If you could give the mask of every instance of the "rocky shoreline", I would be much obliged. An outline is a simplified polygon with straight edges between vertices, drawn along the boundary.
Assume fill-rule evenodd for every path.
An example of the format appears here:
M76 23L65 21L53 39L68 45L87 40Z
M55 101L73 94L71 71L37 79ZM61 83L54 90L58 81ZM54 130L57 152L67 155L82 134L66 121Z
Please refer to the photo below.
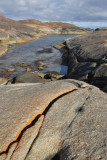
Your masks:
M103 29L102 31L101 29L94 32L68 39L60 43L55 47L63 51L63 63L68 64L68 72L67 77L60 77L60 75L52 74L43 75L37 72L45 66L43 62L37 61L38 71L32 74L31 68L27 68L27 72L13 79L6 81L6 79L0 79L1 86L0 84L0 160L76 160L106 160L107 152L107 128L106 130L107 122L107 94L103 92L107 92L107 30ZM5 44L8 46L6 41L2 39L1 46ZM14 38L19 40L25 32L21 32L21 36ZM23 41L28 39L29 35L25 35ZM15 64L28 67L26 64ZM31 34L37 33L35 31L30 34L32 40ZM20 35L19 31L16 36ZM17 84L10 84L12 83L19 83ZM13 70L9 70L11 73ZM3 40L5 43L2 44ZM13 29L12 34L13 36Z
M107 92L107 30L105 29L101 29L97 30L92 33L71 38L68 39L62 42L55 46L56 48L61 50L63 52L63 56L65 60L66 59L68 67L68 71L67 78L75 79L84 81L98 87L102 90L106 92Z
M86 29L78 27L74 25L65 23L57 22L52 22L48 23L41 22L37 20L29 20L17 21L4 17L6 16L0 15L0 56L5 55L3 54L7 53L9 47L14 44L21 43L26 43L32 40L40 38L42 36L44 36L50 34L84 34L88 32L91 32L91 30Z
M39 73L39 71L44 69L45 63L41 61L38 61L36 65L37 65L37 71L33 71L31 67L27 64L15 64L22 67L26 67L27 69L27 73L21 73L14 78L11 78L7 80L6 78L1 78L0 83L8 83L6 84L15 83L36 83L40 81L43 82L47 82L60 79L74 79L84 81L90 84L94 85L98 87L105 92L107 92L107 31L104 27L103 29L98 29L94 32L83 35L81 35L71 38L69 38L55 46L55 47L63 52L62 63L62 64L67 65L68 65L68 71L67 76L61 75L54 73L43 74ZM14 70L14 68L9 70L8 70L7 74L11 74ZM20 79L17 77L22 77L21 81L16 79ZM42 50L39 51L42 52ZM49 50L50 52L50 47Z

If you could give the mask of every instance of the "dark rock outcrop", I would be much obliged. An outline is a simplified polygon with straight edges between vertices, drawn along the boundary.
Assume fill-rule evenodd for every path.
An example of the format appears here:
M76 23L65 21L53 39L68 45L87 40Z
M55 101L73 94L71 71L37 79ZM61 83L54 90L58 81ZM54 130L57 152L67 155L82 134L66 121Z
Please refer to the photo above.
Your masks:
M89 83L93 84L102 89L105 85L107 85L107 44L107 32L105 29L104 31L100 31L98 32L94 31L93 33L88 34L71 38L68 39L56 46L58 49L62 49L63 52L66 58L67 60L68 58L68 78L72 78L85 81Z
M74 160L101 159L106 160L107 147L107 136L106 132L107 116L107 95L95 87L79 81L73 80L63 80L51 82L44 84L28 84L8 85L0 86L0 160L16 160L14 159L21 160L61 160L68 159L66 160L76 159Z
M100 28L96 28L95 31L107 31L107 27L102 27Z

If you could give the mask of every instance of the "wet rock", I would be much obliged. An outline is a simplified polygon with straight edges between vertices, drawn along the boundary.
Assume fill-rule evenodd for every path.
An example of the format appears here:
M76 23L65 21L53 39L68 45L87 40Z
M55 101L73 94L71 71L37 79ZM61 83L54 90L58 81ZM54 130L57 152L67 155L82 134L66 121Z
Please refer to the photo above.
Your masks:
M39 71L43 70L45 66L45 63L42 61L39 60L35 62L36 66L37 67Z
M50 47L46 47L48 48L44 48L44 52L49 53L53 52L52 51L52 48Z
M45 74L44 78L47 79L51 79L51 75L53 74L50 73L46 73L48 74Z
M40 62L39 60L35 62L37 67L44 67L45 65L45 63L41 61Z
M60 75L56 73L57 74L53 73L49 73L45 74L44 78L47 79L51 79L53 82L53 80L64 79L65 76L64 75Z
M50 47L49 47L42 49L38 49L37 52L40 53L52 53L52 48Z
M17 75L14 79L14 83L42 83L45 81L39 76L37 75L39 74L33 73L28 72L20 75Z
M8 69L8 72L13 72L17 70L14 68L10 69Z
M59 42L57 45L53 46L57 49L62 50L64 47L65 49L65 41L61 41L63 42Z
M42 78L44 78L45 74L37 72L39 73L36 74Z
M17 63L13 65L16 67L28 67L29 65L30 64L23 63L19 64L21 63Z
M39 53L43 53L43 49L38 49L37 52Z
M44 68L45 67L40 67L42 66L38 67L38 71L42 71Z
M58 159L62 160L66 159L68 160L75 159L79 160L92 159L102 159L106 160L107 144L106 123L107 125L107 94L104 93L97 88L80 81L72 80L62 80L41 84L24 84L5 86L0 86L0 126L0 150L1 154L0 157L5 156L2 151L6 151L5 149L10 143L9 149L5 154L8 157L10 156L9 160L15 160L13 159L22 160L33 160L36 156L36 160L51 160Z
M31 72L32 70L32 68L27 68L27 72Z

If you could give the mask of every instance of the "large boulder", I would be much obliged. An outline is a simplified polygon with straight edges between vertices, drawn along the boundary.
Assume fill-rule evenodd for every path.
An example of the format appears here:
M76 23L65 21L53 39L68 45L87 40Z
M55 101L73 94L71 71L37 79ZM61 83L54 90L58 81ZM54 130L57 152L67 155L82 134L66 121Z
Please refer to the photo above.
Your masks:
M46 81L42 78L40 77L42 76L38 76L40 75L36 73L26 72L20 75L18 75L14 78L13 83L42 83Z
M107 148L106 149L107 141L106 127L107 121L107 95L95 87L79 81L73 80L62 80L41 84L29 84L5 85L0 86L0 159L16 160L62 160L66 159L68 160L75 159L79 160L92 159L102 159L106 160L106 156Z

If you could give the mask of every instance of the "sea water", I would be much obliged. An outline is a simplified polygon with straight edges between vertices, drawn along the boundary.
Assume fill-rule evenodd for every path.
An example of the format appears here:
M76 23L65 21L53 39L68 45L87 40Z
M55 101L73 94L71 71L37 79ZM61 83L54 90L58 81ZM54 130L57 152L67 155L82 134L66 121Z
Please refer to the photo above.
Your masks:
M40 39L31 41L25 44L16 45L12 46L10 50L9 50L7 54L0 58L0 72L2 75L4 71L4 73L9 69L14 68L15 65L16 64L21 64L23 63L28 64L31 66L33 66L33 69L36 70L36 65L35 65L37 61L39 61L43 60L45 64L45 66L42 72L44 73L51 72L56 72L63 75L67 74L67 66L62 64L62 53L58 50L53 47L61 41L70 37L77 36L75 35L50 35L42 37ZM16 71L12 73L11 74L15 75L22 71L26 71L26 68L18 66L16 67ZM49 48L51 48L52 52L48 53L50 52L46 53L44 49L48 47ZM40 53L38 51L40 50L44 50L44 52Z

